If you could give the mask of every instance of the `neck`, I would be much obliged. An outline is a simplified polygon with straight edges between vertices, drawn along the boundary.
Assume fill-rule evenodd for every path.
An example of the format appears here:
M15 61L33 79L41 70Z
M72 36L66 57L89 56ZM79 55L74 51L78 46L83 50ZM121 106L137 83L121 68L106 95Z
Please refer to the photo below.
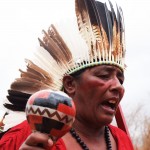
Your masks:
M106 125L104 130L104 139L103 137L100 141L100 139L97 141L93 140L95 141L88 140L90 139L86 140L84 139L84 142L82 138L81 140L81 136L78 134L76 132L73 128L70 130L71 135L75 138L77 142L81 147L83 150L89 150L89 148L95 150L100 150L98 149L107 150L105 149L110 150L112 150L111 140L110 139L109 133L109 129ZM86 144L85 142L86 141Z
M96 140L96 138L99 142L100 138L102 138L104 137L105 127L106 126L100 126L93 128L95 127L91 127L91 125L81 123L80 121L76 120L73 125L73 127L76 131L82 138L87 138L85 139L93 140L91 139Z

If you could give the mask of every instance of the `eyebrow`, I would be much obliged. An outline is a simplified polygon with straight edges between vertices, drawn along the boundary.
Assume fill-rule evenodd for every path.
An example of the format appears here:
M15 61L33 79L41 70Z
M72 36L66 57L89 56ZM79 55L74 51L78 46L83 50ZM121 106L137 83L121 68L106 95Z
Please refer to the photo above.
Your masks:
M100 70L101 69L103 69L105 71L112 72L116 70L118 75L121 77L124 77L124 75L123 71L122 71L118 68L114 66L101 66ZM97 68L96 70L93 71L96 72L97 72Z

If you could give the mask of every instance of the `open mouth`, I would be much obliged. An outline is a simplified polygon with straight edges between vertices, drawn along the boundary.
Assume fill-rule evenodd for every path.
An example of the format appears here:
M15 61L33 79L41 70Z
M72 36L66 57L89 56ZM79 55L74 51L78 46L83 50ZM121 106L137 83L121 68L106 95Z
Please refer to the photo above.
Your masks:
M105 101L101 104L104 106L111 108L111 109L115 110L117 106L117 102L114 100L108 100L110 101Z

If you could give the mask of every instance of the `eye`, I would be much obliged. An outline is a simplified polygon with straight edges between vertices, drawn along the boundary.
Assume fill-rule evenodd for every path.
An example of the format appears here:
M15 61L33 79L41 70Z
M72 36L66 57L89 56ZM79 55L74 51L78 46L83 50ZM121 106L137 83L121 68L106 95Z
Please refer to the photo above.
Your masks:
M103 75L98 75L98 77L105 80L105 79L109 79L109 74L101 74Z
M121 85L124 83L124 74L120 73L122 74L118 74L118 79Z
M123 79L118 79L121 85L123 85L124 81Z

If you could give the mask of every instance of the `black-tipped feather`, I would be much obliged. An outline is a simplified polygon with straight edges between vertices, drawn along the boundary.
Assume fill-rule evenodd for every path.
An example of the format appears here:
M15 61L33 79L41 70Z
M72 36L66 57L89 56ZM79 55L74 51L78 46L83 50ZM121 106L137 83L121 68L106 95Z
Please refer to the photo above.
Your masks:
M16 91L11 89L11 91L9 88L8 93L10 96L17 96L27 98L29 98L31 94L20 92L22 91Z
M4 106L6 108L13 111L23 111L24 113L25 109L25 105L14 105L5 103Z
M49 32L47 32L43 30L44 36L42 41L39 37L38 39L39 41L41 46L48 51L51 56L52 56L55 61L61 65L63 65L67 63L72 59L72 55L69 49L62 38L59 34L55 27L53 26L55 25L51 25L49 30L47 31Z
M106 14L106 17L108 29L108 37L110 45L112 46L112 39L113 29L112 18L109 10L108 9L107 4L106 6L106 2L104 5Z
M26 98L28 97L22 97L19 95L15 96L9 95L8 97L7 95L7 99L10 100L8 101L15 105L19 104L20 105L26 105L27 101L27 99L30 97Z

